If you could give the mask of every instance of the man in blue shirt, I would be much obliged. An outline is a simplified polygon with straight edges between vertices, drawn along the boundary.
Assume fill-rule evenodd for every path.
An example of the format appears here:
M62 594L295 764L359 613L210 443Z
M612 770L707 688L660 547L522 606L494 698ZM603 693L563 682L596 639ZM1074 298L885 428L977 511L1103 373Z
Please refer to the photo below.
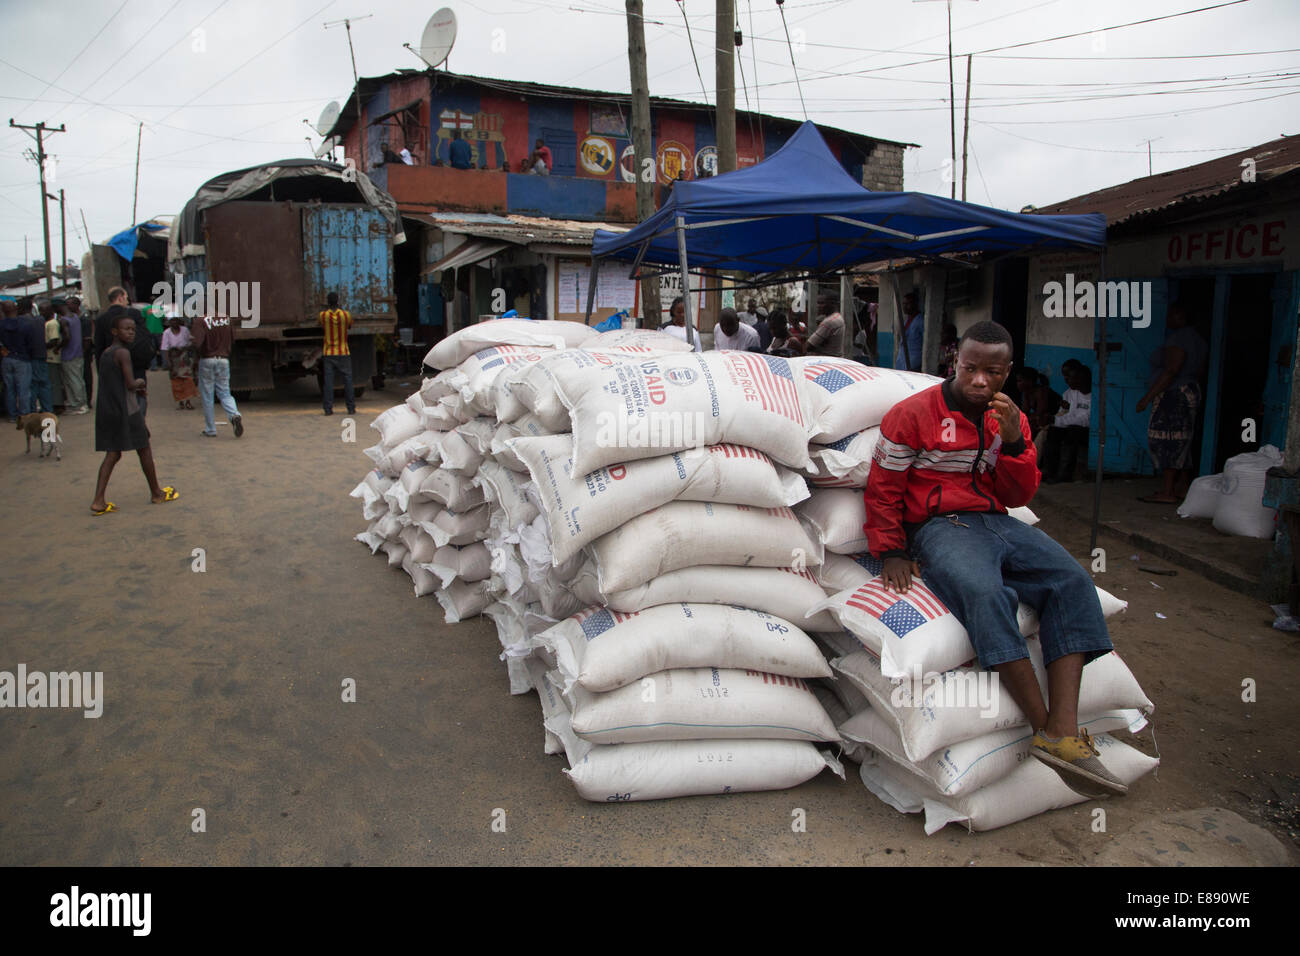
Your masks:
M924 316L918 309L918 301L915 293L909 293L903 297L903 315L900 329L898 320L895 325L897 339L894 368L900 370L921 371L924 336Z
M6 408L10 423L15 422L18 417L31 411L30 402L31 369L29 359L29 347L28 338L14 301L6 300L0 303L0 344L5 352L2 363Z
M469 144L461 138L460 130L452 130L452 140L449 146L449 164L456 169L472 169L472 150Z

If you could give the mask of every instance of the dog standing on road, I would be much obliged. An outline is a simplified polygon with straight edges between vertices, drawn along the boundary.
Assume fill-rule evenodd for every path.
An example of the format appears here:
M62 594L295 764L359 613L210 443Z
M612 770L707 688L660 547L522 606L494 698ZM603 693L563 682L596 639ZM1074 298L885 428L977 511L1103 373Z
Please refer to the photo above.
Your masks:
M32 436L39 436L41 443L40 457L45 458L53 451L57 461L61 461L61 453L62 439L58 429L58 417L52 412L38 412L20 416L17 421L17 429L26 431L26 453L30 453Z

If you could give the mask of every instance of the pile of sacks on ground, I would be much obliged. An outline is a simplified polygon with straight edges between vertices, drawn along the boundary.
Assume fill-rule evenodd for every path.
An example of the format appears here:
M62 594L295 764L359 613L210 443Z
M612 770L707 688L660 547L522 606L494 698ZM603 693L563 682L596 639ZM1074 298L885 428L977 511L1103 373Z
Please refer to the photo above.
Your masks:
M539 693L547 753L566 755L570 780L586 800L612 802L793 787L828 769L844 777L839 755L857 761L866 788L902 812L925 812L928 833L953 820L984 830L1085 799L1027 755L1031 730L1006 700L994 717L942 697L948 689L981 679L966 632L922 584L904 596L885 592L863 536L865 484L880 421L893 404L939 380L834 358L791 359L734 351L690 352L686 343L654 330L598 332L577 323L497 319L456 332L431 349L424 363L441 371L405 402L375 419L381 442L366 452L376 466L354 491L369 525L357 538L410 576L417 596L435 595L449 624L482 614L495 622L512 693ZM1080 711L1091 731L1140 728L1153 707L1117 654L1085 667ZM1128 783L1157 762L1102 733L1103 760ZM1032 638L1038 626L1031 610L1022 607L1021 631ZM1100 591L1108 615L1126 605ZM931 672L929 682L899 680Z

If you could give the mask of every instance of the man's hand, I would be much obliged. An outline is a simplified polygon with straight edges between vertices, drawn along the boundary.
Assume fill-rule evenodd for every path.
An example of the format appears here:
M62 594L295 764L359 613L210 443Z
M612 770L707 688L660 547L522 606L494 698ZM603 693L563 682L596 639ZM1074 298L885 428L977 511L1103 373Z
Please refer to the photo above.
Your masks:
M917 562L900 557L891 557L884 560L882 574L886 589L904 593L910 588L912 576L920 574L920 568Z
M1022 435L1020 428L1020 411L1014 402L1004 392L997 392L988 405L992 409L999 422L1000 434L1004 443L1010 444L1020 439Z
M135 379L135 390L138 395L146 395L147 383L146 379Z

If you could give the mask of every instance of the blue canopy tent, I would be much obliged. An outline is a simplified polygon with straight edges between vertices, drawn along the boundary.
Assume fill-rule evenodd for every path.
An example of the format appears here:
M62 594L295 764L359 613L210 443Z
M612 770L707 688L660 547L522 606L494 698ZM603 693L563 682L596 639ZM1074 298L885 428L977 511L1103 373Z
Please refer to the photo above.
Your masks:
M1102 213L1052 216L1013 213L929 194L908 192L872 192L853 180L833 155L814 124L806 121L783 147L759 164L708 179L677 182L664 206L634 229L620 234L599 230L594 235L592 273L588 288L587 318L590 322L600 258L631 261L631 277L637 279L680 270L683 292L689 292L691 271L730 270L756 274L754 285L840 273L858 264L901 258L939 259L957 253L1021 254L1051 249L1105 249L1107 223ZM1106 332L1102 322L1099 356L1102 442L1098 455L1104 453ZM687 341L695 341L689 293L685 296Z

